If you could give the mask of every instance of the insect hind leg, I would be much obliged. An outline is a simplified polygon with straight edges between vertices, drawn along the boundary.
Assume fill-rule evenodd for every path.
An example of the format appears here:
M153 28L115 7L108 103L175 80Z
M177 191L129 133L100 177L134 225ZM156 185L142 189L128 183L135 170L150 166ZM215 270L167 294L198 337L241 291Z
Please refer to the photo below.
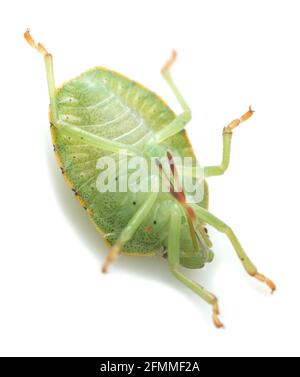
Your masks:
M177 204L170 209L171 215L169 230L168 245L168 260L171 271L176 278L189 288L195 293L212 306L212 310L213 312L212 316L214 324L218 328L224 327L218 316L219 316L219 311L218 302L217 298L213 294L206 290L201 286L186 276L179 270L180 258L180 239L181 217L181 212Z
M256 266L252 262L245 252L235 234L229 226L208 211L207 210L196 205L191 205L195 211L200 220L212 226L227 236L236 252L236 253L242 264L244 268L249 275L266 284L267 284L270 289L272 294L276 289L276 287L272 280L266 277L262 274L258 272Z

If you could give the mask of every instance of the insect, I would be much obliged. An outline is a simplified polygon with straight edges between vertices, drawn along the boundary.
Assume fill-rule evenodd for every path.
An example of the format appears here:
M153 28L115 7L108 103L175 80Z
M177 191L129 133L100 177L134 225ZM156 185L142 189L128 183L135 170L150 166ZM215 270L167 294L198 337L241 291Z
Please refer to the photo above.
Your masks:
M217 328L223 327L219 314L218 299L211 293L185 275L181 267L193 269L201 268L213 259L212 245L207 233L206 224L210 225L227 236L247 273L258 280L267 284L273 293L276 288L272 281L260 273L248 257L232 229L225 223L208 211L208 189L206 178L223 174L228 168L230 156L232 133L235 128L252 116L253 112L251 108L241 117L232 121L223 131L223 158L220 165L204 167L203 192L201 199L190 202L184 185L179 184L179 178L185 174L197 179L196 171L197 161L186 133L185 126L191 119L191 110L171 77L170 69L176 57L175 51L161 70L164 78L182 107L182 113L177 116L159 96L137 83L113 71L100 67L93 68L56 88L54 78L52 57L41 43L36 43L27 29L24 35L26 41L43 55L45 63L50 101L49 114L54 150L63 175L90 218L109 245L110 250L103 265L102 271L107 272L109 266L120 254L148 256L161 255L167 260L170 270L176 278L212 306L212 319ZM113 192L101 192L97 186L98 169L97 162L100 158L109 156L115 162L120 151L127 157L143 157L147 162L154 158L159 175L152 181L152 175L143 177L147 184L153 181L157 184L166 176L170 189L167 193L160 189L132 192L117 189ZM190 157L193 163L187 173L183 172L175 157ZM114 177L116 181L124 178L119 169ZM166 164L172 175L166 175Z

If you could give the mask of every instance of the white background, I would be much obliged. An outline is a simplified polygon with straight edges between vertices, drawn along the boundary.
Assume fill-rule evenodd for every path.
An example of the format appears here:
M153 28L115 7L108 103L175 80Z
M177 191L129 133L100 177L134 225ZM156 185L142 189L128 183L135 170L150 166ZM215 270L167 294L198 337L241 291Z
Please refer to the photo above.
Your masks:
M0 328L0 355L188 356L221 355L299 355L300 320L299 287L300 281L299 212L300 74L300 6L298 1L201 1L197 0L123 1L26 1L0 2L1 58L0 62L1 146ZM108 250L65 184L55 161L49 134L47 89L42 58L24 42L23 33L27 27L31 27L32 35L54 54L57 85L93 66L100 65L119 71L156 91L178 112L180 108L160 74L160 68L174 47L179 55L173 76L193 111L193 121L186 127L202 165L220 163L222 128L233 119L243 114L251 104L256 111L253 117L234 132L231 165L225 175L210 179L210 210L233 227L248 253L260 270L276 282L278 290L272 297L267 287L255 281L245 273L225 236L209 228L216 256L213 264L189 274L218 296L225 330L216 330L211 323L211 308L171 276L165 263L158 258L120 257L107 275L100 274L100 267Z

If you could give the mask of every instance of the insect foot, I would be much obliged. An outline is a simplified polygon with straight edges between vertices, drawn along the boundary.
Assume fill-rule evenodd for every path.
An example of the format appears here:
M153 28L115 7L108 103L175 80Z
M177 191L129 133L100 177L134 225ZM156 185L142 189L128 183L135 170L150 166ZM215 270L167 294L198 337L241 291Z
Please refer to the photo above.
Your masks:
M107 273L108 271L108 269L111 264L118 256L120 252L120 248L118 245L114 245L111 249L105 260L105 261L102 267L102 271L103 273Z
M271 290L271 294L273 294L276 290L276 286L273 282L273 281L263 275L263 274L257 272L252 276L254 277L258 280L262 282L267 284L270 288Z
M219 317L218 317L220 313L219 311L218 302L216 298L212 304L213 308L213 317L212 315L214 325L218 328L224 328L224 326L222 322L220 321Z
M249 110L243 115L238 119L233 120L225 129L226 131L226 129L230 131L231 131L238 126L243 122L247 120L252 116L254 112L251 107L252 106L249 106Z
M26 41L27 41L30 46L34 48L43 55L48 55L48 52L44 46L40 43L36 43L30 34L30 30L28 28L24 34L24 37Z
M169 60L165 63L161 70L162 75L164 75L169 71L171 66L172 66L175 61L177 57L177 53L174 49L171 54L171 56Z

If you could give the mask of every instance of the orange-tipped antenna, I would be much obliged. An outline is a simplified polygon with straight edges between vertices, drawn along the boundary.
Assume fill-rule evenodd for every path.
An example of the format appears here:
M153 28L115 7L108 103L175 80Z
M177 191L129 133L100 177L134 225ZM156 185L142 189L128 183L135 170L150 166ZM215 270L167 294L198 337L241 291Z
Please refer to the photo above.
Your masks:
M24 34L24 37L25 39L31 47L35 48L36 50L44 56L49 54L45 47L40 43L36 43L32 37L28 28Z

